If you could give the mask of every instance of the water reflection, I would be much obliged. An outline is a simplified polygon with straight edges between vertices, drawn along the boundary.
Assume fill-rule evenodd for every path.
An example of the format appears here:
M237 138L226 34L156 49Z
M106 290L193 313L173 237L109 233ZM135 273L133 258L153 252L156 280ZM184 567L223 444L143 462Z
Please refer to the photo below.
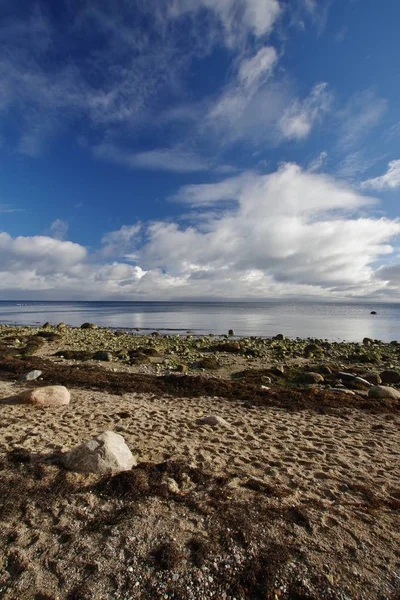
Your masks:
M37 325L47 321L54 324L62 321L73 326L78 326L87 320L101 326L150 330L158 330L182 333L190 330L196 333L207 333L222 334L233 328L238 336L270 336L280 333L290 337L312 337L339 340L360 341L365 337L389 341L400 338L400 305L341 304L289 303L270 302L266 303L175 303L151 302L145 303L97 302L72 302L68 303L46 302L30 302L25 304L13 302L0 302L0 323L31 325ZM371 310L377 310L378 315L370 315Z

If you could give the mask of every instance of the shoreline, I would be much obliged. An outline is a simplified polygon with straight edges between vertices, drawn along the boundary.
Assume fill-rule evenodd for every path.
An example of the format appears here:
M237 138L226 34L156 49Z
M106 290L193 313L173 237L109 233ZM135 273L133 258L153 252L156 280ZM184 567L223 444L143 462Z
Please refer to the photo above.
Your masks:
M236 600L306 598L310 600L377 600L383 597L395 600L400 568L399 513L400 509L399 464L400 400L370 398L371 382L357 380L358 376L400 371L400 345L368 341L360 344L305 340L196 336L132 335L87 325L87 329L51 326L43 328L0 327L0 391L3 399L29 389L58 383L71 390L71 405L52 409L7 403L1 403L0 456L0 593L3 600L23 599L68 600L129 599ZM111 477L65 471L60 461L64 454L107 429L121 434L137 459L138 467ZM203 415L218 415L227 423L215 426L197 424ZM43 372L34 381L21 380L32 369ZM390 388L400 390L400 383L390 383Z

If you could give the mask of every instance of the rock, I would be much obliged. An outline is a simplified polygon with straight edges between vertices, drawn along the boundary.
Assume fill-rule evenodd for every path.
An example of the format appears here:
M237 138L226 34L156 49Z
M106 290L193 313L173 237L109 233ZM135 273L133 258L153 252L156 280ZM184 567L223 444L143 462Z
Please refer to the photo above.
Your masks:
M372 346L374 344L374 340L370 338L366 337L363 340L363 345L368 346Z
M127 471L138 464L135 458L132 454L125 442L124 438L120 435L112 431L107 431L90 440L80 445L64 456L63 461L64 466L69 470L83 473L114 474L123 471Z
M381 380L383 384L396 384L400 383L400 373L396 371L392 370L386 370L382 372L381 371L380 376Z
M330 367L326 365L323 365L319 367L319 372L324 375L331 375L332 373L332 371Z
M24 375L19 379L22 381L32 381L37 379L42 375L42 371L38 370L32 370Z
M284 339L284 335L282 334L278 334L276 335L271 339L283 341Z
M379 375L375 373L366 373L362 375L363 379L364 379L374 385L378 385L382 383L382 381Z
M176 494L180 494L181 491L175 479L168 477L165 483L167 487L169 492Z
M336 387L334 388L330 388L329 391L338 393L338 392L349 395L355 395L355 392L351 390L349 390L345 388Z
M378 313L375 311L371 311L370 313L371 315L375 315Z
M67 325L65 323L61 322L57 325L57 329L60 330L62 330L67 328Z
M43 329L46 329L50 327L50 323L49 322L45 322L42 326Z
M365 379L361 377L358 376L354 378L354 382L362 385L367 387L371 387L372 385L372 383Z
M314 356L316 354L321 354L323 351L321 347L315 344L308 344L304 349L304 355L306 358L310 358Z
M336 378L341 380L345 382L350 382L354 381L356 376L353 374L345 372L340 372L336 373Z
M268 370L272 373L278 376L280 376L284 374L285 373L285 369L283 365L276 365L276 366Z
M375 386L369 389L368 396L372 398L385 399L393 399L397 400L400 399L400 391L396 389L390 387L384 386Z
M182 373L187 373L188 371L188 366L184 364L178 364L176 367L176 371Z
M231 328L228 332L229 337L230 336L234 336L235 334L234 330L232 329Z
M108 362L113 360L113 356L112 353L105 351L98 351L93 354L93 358L94 360L103 361L108 361Z
M86 322L82 324L80 328L83 329L96 329L99 327L96 325L92 323Z
M305 372L301 374L301 380L303 383L310 384L320 383L324 382L324 378L321 374L313 372Z
M219 426L230 427L230 425L221 417L214 415L210 415L208 416L204 416L197 419L196 418L196 423L200 425L204 425Z
M70 393L66 387L57 385L53 386L47 386L25 391L16 396L16 401L25 404L31 404L37 406L45 406L52 407L68 405L70 401Z

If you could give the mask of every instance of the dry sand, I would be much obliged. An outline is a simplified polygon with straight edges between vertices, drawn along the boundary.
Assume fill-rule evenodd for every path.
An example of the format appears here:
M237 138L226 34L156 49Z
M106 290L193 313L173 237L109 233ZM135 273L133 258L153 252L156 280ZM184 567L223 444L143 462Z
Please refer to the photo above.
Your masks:
M400 580L400 552L399 413L349 409L322 414L316 410L289 411L280 407L245 406L242 402L215 397L182 398L130 393L120 395L74 388L69 408L41 409L18 405L1 405L0 452L2 456L0 598L50 599L173 598L181 599L222 598L355 598L376 599L395 598ZM97 477L68 474L52 463L52 455L57 455L108 429L121 433L142 466L142 476L147 478L143 489L135 478L137 493L99 492ZM175 493L165 478L152 489L156 465L167 460L164 472L171 477L178 460L181 471L174 476L181 490ZM230 427L198 425L195 418L210 414L222 416ZM22 383L0 382L0 395L4 398L26 388Z

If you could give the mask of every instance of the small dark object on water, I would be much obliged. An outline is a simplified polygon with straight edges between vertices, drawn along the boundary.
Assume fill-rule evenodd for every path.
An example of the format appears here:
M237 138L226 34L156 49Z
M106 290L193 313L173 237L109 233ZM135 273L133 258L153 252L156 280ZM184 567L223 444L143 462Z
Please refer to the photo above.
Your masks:
M234 330L232 329L231 328L228 332L229 337L230 336L234 336L235 334Z
M370 313L371 315L375 315L378 313L375 311L371 311Z

